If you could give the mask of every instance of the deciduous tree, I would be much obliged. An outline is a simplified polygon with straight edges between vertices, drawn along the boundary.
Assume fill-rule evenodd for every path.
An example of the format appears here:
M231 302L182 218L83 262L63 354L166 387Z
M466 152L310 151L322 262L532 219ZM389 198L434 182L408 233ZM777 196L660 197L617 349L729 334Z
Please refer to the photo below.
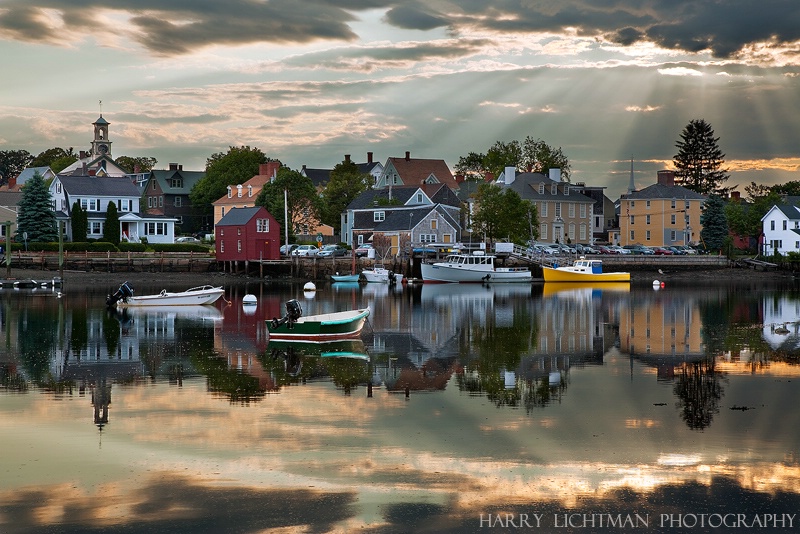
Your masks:
M341 215L349 204L359 195L372 187L374 179L371 175L360 172L357 165L353 161L345 160L335 166L331 172L329 180L323 192L322 217L322 222L333 227L335 232L339 233L341 229Z
M197 182L190 192L190 198L192 205L202 213L210 214L212 210L212 203L226 194L228 185L234 185L243 183L258 174L260 164L270 161L260 149L247 146L237 147L232 146L227 153L215 153L207 160L205 176Z
M274 181L265 184L256 200L256 204L263 206L274 216L281 226L285 229L284 204L284 191L286 191L286 209L290 223L289 232L293 235L304 232L306 228L310 230L319 225L320 219L319 198L310 178L304 176L299 172L282 167L278 172Z
M679 184L698 193L709 195L713 193L726 194L729 189L722 187L729 177L726 169L722 168L725 156L718 145L719 137L715 137L711 125L702 119L691 121L680 134L680 140L675 144L679 151L674 157L675 175Z
M523 243L529 240L538 238L538 213L536 207L529 201L521 199L518 193L510 189L504 189L492 184L484 183L479 186L476 196L477 209L472 218L471 224L473 232L483 235L486 239L492 242L498 239L506 239L518 243Z
M28 152L24 150L5 150L0 152L0 184L6 184L10 178L15 178L27 167L33 159L33 156Z
M26 181L22 189L22 194L18 208L17 232L18 238L27 232L27 241L32 242L52 242L58 240L55 215L52 209L52 198L42 176L39 172L35 172L32 178Z
M115 163L129 173L133 173L137 171L141 173L146 173L151 171L157 163L157 159L152 157L139 156L135 157L122 155L116 158Z

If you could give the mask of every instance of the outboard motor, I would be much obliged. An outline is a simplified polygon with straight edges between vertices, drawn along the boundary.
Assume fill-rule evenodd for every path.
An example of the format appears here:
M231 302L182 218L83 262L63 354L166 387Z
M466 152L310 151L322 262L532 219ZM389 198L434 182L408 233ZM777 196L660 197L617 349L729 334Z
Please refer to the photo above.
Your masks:
M283 324L288 323L290 328L292 327L294 322L302 316L302 308L299 302L295 299L291 299L285 303L286 313L279 321L277 318L273 318L271 323L274 330Z
M125 281L119 288L116 292L108 296L106 303L108 307L112 307L116 305L120 301L126 301L128 298L133 296L134 292L133 288Z

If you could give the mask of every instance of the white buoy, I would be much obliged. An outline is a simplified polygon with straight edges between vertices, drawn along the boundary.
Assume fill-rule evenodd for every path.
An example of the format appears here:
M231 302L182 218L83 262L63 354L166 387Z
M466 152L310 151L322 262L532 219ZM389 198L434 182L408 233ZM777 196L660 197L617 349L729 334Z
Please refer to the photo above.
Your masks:
M257 305L257 299L255 295L251 294L247 294L243 297L242 302L242 304L248 306L252 306Z
M654 280L653 283L653 289L655 290L659 290L662 286L661 282L658 280Z
M315 292L316 290L316 288L313 282L307 282L304 286L304 292Z

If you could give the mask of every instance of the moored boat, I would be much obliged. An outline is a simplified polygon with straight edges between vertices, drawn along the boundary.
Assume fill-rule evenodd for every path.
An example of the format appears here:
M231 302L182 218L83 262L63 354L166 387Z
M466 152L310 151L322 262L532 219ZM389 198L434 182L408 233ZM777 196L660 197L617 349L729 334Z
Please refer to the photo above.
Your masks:
M314 342L325 342L333 340L355 338L359 337L364 324L369 314L368 308L321 314L315 315L303 316L300 304L295 298L286 302L286 315L280 319L275 318L266 321L270 340L294 340Z
M477 251L470 254L450 254L441 262L420 264L423 282L473 282L477 283L484 282L504 283L531 282L532 278L531 271L525 267L495 267L495 255L485 255L482 251Z
M165 289L158 294L150 295L134 296L134 289L125 281L116 292L108 297L106 303L110 307L157 306L191 306L214 304L224 293L224 289L220 286L203 285L178 292L170 292Z
M630 282L630 272L603 272L602 260L593 258L589 259L581 257L571 265L554 267L542 266L544 282Z
M360 274L356 274L340 275L338 273L330 276L334 282L358 282L360 278Z
M364 269L361 273L365 279L369 283L385 283L389 282L392 275L391 271L390 271L382 266L377 265L370 269Z

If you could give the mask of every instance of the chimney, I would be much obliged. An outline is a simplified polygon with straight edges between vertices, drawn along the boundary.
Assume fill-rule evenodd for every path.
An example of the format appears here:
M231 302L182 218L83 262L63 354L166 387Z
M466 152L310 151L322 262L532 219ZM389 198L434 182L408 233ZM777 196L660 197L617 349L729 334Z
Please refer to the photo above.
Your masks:
M657 183L660 185L671 186L675 186L675 175L674 171L666 170L662 170L657 172Z
M406 151L405 154L405 160L408 161L410 160L410 151Z
M515 180L516 176L516 168L512 166L507 166L504 170L504 182L506 186L513 184Z
M169 170L172 171L178 170L178 164L176 163L169 163Z
M740 192L738 191L732 191L731 190L730 195L731 200L739 201L740 199Z
M88 156L87 152L83 150L82 149L79 153L79 159L86 159Z
M557 182L561 182L561 169L559 168L553 168L549 169L549 178L554 181Z
M348 154L345 154L345 158L344 162L346 163L350 163L350 157L352 157Z
M455 177L456 183L463 183L465 180L465 175L463 174L456 174Z
M367 152L367 162L369 163L373 163L373 152Z
M10 177L8 180L8 187L9 191L16 187L17 182L17 178L15 175L14 177Z
M486 182L490 182L494 181L494 174L491 172L486 172L484 177L484 181Z

